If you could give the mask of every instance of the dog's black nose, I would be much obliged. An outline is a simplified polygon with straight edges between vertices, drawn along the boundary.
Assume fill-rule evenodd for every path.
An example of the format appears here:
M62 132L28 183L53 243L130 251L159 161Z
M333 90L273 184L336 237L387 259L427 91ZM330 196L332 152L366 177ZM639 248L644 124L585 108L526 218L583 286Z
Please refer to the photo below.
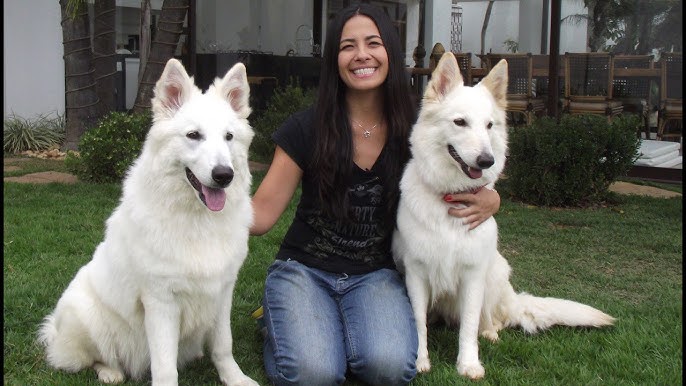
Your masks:
M227 166L215 166L212 171L212 178L219 186L225 187L231 182L234 176L234 172L233 169Z
M477 163L478 167L482 169L486 169L490 167L494 164L494 159L492 155L487 153L481 153L477 158Z

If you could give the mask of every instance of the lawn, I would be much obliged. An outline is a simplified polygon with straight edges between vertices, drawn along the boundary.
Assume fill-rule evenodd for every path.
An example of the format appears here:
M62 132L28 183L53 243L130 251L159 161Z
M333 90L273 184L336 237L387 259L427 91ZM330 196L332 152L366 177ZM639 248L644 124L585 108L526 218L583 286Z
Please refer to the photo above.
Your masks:
M472 382L458 376L454 366L457 353L457 331L440 326L430 327L429 348L433 365L431 373L419 375L411 385L682 385L682 198L663 199L635 196L617 196L607 205L584 209L542 208L515 202L499 187L503 196L502 206L496 217L500 230L500 250L513 267L512 283L515 289L541 296L556 296L579 301L601 309L617 318L616 326L604 329L580 329L557 327L536 335L528 335L515 328L501 332L498 344L480 338L480 355L486 369L484 381ZM98 385L94 371L89 369L73 374L56 371L46 366L42 350L35 342L35 333L42 318L49 313L79 267L88 262L103 236L104 222L117 204L121 190L118 184L54 184L40 185L4 183L4 325L4 385ZM250 254L241 270L236 289L232 319L235 355L244 372L261 384L268 385L261 362L261 337L249 313L259 305L266 269L271 262L294 211L293 204L275 227L265 236L250 238ZM208 358L190 364L180 371L180 385L218 385L218 376ZM150 381L128 382L124 385L146 385ZM264 175L254 173L255 187ZM38 165L30 170L37 171L49 166Z

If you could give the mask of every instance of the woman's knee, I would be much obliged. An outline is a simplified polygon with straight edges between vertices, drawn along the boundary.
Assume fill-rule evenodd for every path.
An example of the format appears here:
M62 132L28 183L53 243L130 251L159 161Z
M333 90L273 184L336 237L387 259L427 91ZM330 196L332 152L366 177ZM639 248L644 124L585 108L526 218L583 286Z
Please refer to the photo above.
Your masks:
M361 353L355 361L351 362L351 371L359 378L371 385L404 385L409 383L416 375L416 353L409 351L395 349L397 350L372 350L366 353Z
M292 360L288 363L276 364L274 371L267 373L270 379L274 385L311 385L315 386L319 385L326 386L342 384L345 380L345 364L338 366L334 364L321 361L298 360L294 361Z

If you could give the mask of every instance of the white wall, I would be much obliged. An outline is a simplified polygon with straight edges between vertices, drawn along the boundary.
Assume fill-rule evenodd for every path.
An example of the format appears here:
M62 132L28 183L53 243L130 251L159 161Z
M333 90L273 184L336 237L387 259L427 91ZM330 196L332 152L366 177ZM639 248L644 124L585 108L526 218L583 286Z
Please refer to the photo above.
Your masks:
M65 105L64 96L64 70L60 6L58 0L4 0L3 31L3 107L4 119L13 114L31 120L39 115L64 114Z
M307 38L312 29L313 13L313 0L234 0L230 1L220 0L203 0L197 2L197 53L210 53L219 51L252 50L271 52L276 55L285 55L289 49L293 49L300 56L311 56L311 46L309 42L302 42L299 46L296 41L296 34L298 27L302 25L300 32Z
M494 2L484 40L484 53L505 53L509 51L504 43L508 38L519 43L519 52L530 52L537 54L541 52L541 28L543 0L499 0ZM462 42L463 52L471 52L475 54L481 53L481 32L488 3L488 0L462 0L457 2L462 8ZM428 52L438 40L446 47L450 47L450 22L449 18L446 26L445 17L449 16L452 0L427 0L427 6L426 47ZM569 52L586 52L587 29L586 23L575 24L562 23L560 34L560 53ZM587 13L581 0L562 0L561 7L561 18L573 14L582 14ZM474 56L473 62L476 67L480 65L478 58ZM550 13L547 20L550 24ZM546 53L549 47L545 48Z

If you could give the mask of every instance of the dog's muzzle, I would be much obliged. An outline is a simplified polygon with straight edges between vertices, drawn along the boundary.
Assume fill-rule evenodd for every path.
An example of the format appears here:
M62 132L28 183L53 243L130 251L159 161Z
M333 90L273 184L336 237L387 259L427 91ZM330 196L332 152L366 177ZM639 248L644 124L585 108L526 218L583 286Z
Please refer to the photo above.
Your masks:
M460 166L462 170L469 178L473 179L477 179L481 177L483 173L483 169L487 169L491 167L495 162L493 156L489 154L482 154L477 157L477 162L478 168L470 167L458 154L455 149L452 145L448 145L448 151L450 155Z
M226 199L226 192L223 190L230 184L234 177L234 173L232 168L225 166L218 166L212 169L212 179L220 188L206 186L202 184L189 168L185 169L187 178L193 188L198 192L200 200L212 211L221 211L225 205Z

